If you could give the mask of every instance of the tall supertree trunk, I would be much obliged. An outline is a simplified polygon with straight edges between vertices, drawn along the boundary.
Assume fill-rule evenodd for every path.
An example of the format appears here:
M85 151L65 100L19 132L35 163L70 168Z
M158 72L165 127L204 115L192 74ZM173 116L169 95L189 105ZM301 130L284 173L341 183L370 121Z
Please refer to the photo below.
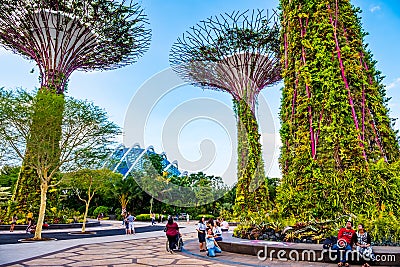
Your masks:
M269 16L268 10L265 17L263 9L243 12L236 12L209 18L195 26L173 45L170 56L171 63L175 71L185 80L200 87L229 93L233 98L235 112L237 117L238 137L238 177L235 206L235 216L245 220L255 217L253 212L266 213L269 205L269 200L263 161L258 125L255 114L257 97L262 90L281 80L279 57L279 29L275 14Z
M11 200L18 204L16 207L19 212L26 213L29 211L34 214L38 214L41 207L41 199L43 199L43 187L38 177L37 169L36 169L38 157L44 156L41 150L51 151L55 159L59 158L60 149L59 144L62 134L61 128L65 101L63 93L57 93L61 90L50 89L54 86L42 86L35 97L33 109L34 111L29 135L30 137L26 143L26 150L21 169L17 182L17 186ZM40 147L36 144L40 142ZM49 169L49 173L53 170Z
M51 150L52 158L58 159L60 151L59 145L62 135L61 127L65 102L64 93L66 90L66 79L65 74L50 72L46 69L42 71L41 78L42 84L33 102L33 112L29 133L29 138L26 143L25 155L22 164L20 172L12 199L13 202L17 203L16 209L22 213L32 212L34 214L38 214L41 208L41 204L43 197L44 188L46 188L46 193L49 185L43 187L39 178L36 167L37 165L38 157L43 157L43 151L47 153ZM39 147L37 142L41 142ZM53 170L49 169L49 173Z
M349 0L342 1L334 0L314 2L308 1L281 0L282 13L281 18L282 29L281 38L282 63L284 84L280 116L282 124L281 130L282 146L280 162L283 173L283 179L278 198L281 203L281 210L297 216L329 217L336 213L361 211L364 199L361 194L371 185L368 173L369 164L381 159L387 162L391 162L399 158L399 146L395 131L391 127L391 121L388 115L387 100L379 72L375 70L372 56L363 43L364 34L361 27L360 19L356 14L360 11L352 6ZM372 195L367 202L373 206L378 202L379 196Z
M234 108L237 118L238 140L238 180L236 188L236 196L235 211L237 215L244 215L250 212L260 212L265 211L269 206L268 188L266 184L267 179L265 175L264 164L262 157L262 147L260 141L259 129L255 114L251 107L252 105L243 100L234 100Z

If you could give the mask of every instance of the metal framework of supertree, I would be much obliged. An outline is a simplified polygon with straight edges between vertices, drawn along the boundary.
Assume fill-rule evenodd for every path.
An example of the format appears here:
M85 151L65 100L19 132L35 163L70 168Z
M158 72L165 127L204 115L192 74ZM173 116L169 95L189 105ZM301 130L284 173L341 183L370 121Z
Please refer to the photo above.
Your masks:
M115 69L133 63L146 51L149 46L151 35L149 30L145 28L147 21L140 6L132 1L123 1L119 3L112 0L3 0L0 4L0 44L5 48L36 62L40 70L41 86L56 85L57 93L63 92L67 81L72 72L76 70L88 71L93 70L106 70Z
M271 14L262 10L247 11L243 12L234 12L209 18L199 23L184 34L172 47L170 54L170 62L172 67L181 78L194 85L203 88L226 92L232 95L236 114L238 119L238 177L236 201L237 214L243 214L248 211L257 211L267 206L268 192L265 185L264 169L261 153L261 145L259 139L258 124L256 118L256 101L261 90L281 80L279 57L279 32L278 17L275 11Z
M55 147L52 157L59 158L59 152L54 144L60 143L62 115L64 108L64 95L69 77L73 71L110 70L134 63L149 47L152 32L146 28L148 21L141 7L131 0L126 1L106 0L1 0L0 5L0 44L5 48L30 60L34 60L39 67L41 87L36 97L34 109L36 110L32 119L31 135L41 136L47 148ZM32 168L30 162L37 159L40 153L31 142L27 141L25 155L13 199L17 205L16 210L20 212L37 211L38 195L41 190L40 184L37 180L36 170ZM45 129L37 129L37 121L46 118L54 117L54 121L50 122L52 126ZM44 114L47 110L38 108L47 105L57 105L57 114Z

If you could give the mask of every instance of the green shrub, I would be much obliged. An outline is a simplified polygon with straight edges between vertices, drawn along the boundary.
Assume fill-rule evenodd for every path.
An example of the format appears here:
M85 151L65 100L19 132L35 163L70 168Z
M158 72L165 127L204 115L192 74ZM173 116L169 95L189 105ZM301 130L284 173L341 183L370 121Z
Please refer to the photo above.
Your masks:
M20 219L18 219L17 222L17 224L26 224L27 220L24 218ZM11 222L10 220L9 225Z
M200 214L196 216L195 219L198 220L199 220L203 217L205 217L205 220L207 220L211 218L215 218L215 216L211 214Z
M394 244L400 245L400 219L391 212L382 211L376 214L375 214L370 218L363 216L358 216L355 226L356 228L359 223L362 223L367 231L368 231L371 237L372 241L374 245L396 245Z
M97 208L93 206L90 206L88 210L88 216L93 216L94 214L94 210ZM84 213L84 208L83 211ZM97 217L97 214L96 215Z
M231 211L223 209L221 209L220 212L219 217L222 218L226 221L235 221L235 219Z
M95 216L96 216L101 213L105 214L104 215L108 214L109 210L109 208L104 206L99 206L94 210L92 215Z
M150 221L150 214L140 214L136 216L136 220L141 221Z
M116 208L115 211L116 219L118 220L122 220L123 218L122 214L121 216L122 210L121 208Z
M151 221L151 215L149 214L140 214L136 216L135 216L137 221ZM155 217L156 221L157 221L160 214L155 214ZM164 214L164 221L167 217L166 214L165 216Z
M63 209L59 208L53 207L46 210L45 222L47 222L51 224L61 224L68 223L68 220L77 217L81 216L79 212L72 209L66 208ZM34 221L35 219L35 214L34 216Z
M263 216L259 216L255 213L250 214L252 220L241 221L239 225L234 229L234 236L246 239L265 239L274 241L301 242L308 241L318 243L331 236L337 236L339 229L342 228L350 216L353 223L354 230L357 230L358 224L362 223L370 235L372 240L373 245L396 246L400 246L400 221L391 211L387 212L386 210L374 213L370 218L363 215L343 215L336 218L321 221L319 220L302 221L294 217L285 218L277 214ZM272 229L279 237L273 236L273 240L268 235Z

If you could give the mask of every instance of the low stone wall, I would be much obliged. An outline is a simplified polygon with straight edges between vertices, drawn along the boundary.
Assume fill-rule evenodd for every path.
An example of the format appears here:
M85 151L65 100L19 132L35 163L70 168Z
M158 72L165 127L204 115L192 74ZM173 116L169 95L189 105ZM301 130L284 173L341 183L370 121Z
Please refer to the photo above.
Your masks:
M70 224L50 224L48 229L65 229L78 228L82 228L82 223L72 223ZM98 221L92 221L86 223L86 227L93 227L100 226L100 222ZM15 224L14 230L25 230L27 227L27 225L21 225L17 224L16 226ZM8 230L10 229L10 225L0 225L0 230Z
M274 242L251 240L232 241L225 237L224 241L218 242L223 250L229 252L256 256L263 260L280 260L285 261L289 260L298 261L321 262L334 262L337 257L336 251L331 251L322 248L322 245L316 244L306 244L292 243ZM374 247L374 253L379 261L375 261L370 265L383 266L400 266L400 247ZM363 262L361 256L355 251L349 255L350 262L355 263L359 263Z

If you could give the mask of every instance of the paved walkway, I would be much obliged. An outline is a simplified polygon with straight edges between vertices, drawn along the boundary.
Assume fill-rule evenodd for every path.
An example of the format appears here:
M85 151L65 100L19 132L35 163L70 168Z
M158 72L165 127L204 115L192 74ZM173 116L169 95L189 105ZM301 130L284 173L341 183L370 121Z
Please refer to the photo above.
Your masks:
M22 267L23 266L169 266L191 266L218 267L241 266L332 266L336 265L329 265L288 262L261 262L255 257L235 254L224 252L213 259L208 258L202 253L196 251L198 249L196 240L189 241L185 248L185 252L171 254L165 251L165 237L154 237L152 238L134 239L115 242L107 242L94 244L80 245L47 255L40 256L33 259L27 259L8 266ZM192 235L185 235L186 238Z
M281 266L285 267L289 266L330 267L337 266L334 264L327 264L321 263L269 261L260 261L254 256L236 254L224 252L215 258L208 258L204 252L199 252L195 231L195 222L188 223L178 223L185 228L181 229L185 242L184 251L171 254L166 252L165 247L166 238L163 231L150 232L131 235L100 237L76 240L67 240L22 244L0 245L0 266L104 266L189 266L193 267L197 266L214 267L243 266L267 266L276 267Z

